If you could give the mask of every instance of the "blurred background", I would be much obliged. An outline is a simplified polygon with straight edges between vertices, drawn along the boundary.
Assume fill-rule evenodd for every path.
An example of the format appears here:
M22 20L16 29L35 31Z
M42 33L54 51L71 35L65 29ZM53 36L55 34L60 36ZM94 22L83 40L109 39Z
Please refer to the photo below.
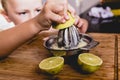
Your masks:
M85 18L88 22L89 23L88 32L92 32L107 33L120 33L120 0L93 0L94 3L91 4L90 2L86 2L86 5L85 5L84 0L82 0L81 5L82 3L81 8L85 10L79 14L81 18ZM87 7L87 9L82 8L85 7L83 6L88 6L88 3L89 5L89 7ZM92 3L92 0L91 1Z
M82 18L86 19L88 21L89 25L88 31L86 32L92 32L107 33L120 33L120 0L68 0L70 4L74 7L78 15ZM0 4L0 29L3 29L4 30L9 28L13 26L15 25L11 22L12 23L7 22L3 15L2 14L2 8ZM43 0L43 4L45 1L47 0Z

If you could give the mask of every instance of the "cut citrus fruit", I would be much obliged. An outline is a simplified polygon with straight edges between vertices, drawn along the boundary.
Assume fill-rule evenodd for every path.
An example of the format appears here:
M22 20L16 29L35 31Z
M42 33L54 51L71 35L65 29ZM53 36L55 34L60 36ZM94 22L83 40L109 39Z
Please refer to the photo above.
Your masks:
M53 51L55 50L51 51L51 52L53 55L54 56L65 56L66 55L66 51Z
M39 65L39 68L43 71L50 74L55 74L59 73L62 69L64 64L64 58L62 57L50 57L48 58L47 58L41 61Z
M75 20L72 15L68 12L69 20L62 24L59 24L53 25L53 28L58 29L63 29L69 27L74 24Z
M89 53L83 53L79 55L78 58L78 63L80 66L81 70L85 73L92 73L99 69L103 62L101 58L93 54Z

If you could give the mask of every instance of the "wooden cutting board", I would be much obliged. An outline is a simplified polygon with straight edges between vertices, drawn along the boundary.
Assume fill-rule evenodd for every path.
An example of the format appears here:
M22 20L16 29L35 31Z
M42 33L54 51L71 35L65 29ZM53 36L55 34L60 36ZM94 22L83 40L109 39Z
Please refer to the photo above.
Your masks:
M119 65L117 67L119 68L117 70L119 71L117 72L118 74L118 78L119 76L118 80L120 79L120 35L118 35L118 46L117 44L118 48L117 46L118 50L118 56L117 54L118 58L117 57L118 61L117 63Z
M101 43L96 47L90 50L90 52L102 58L103 62L103 64L99 70L92 74L82 74L79 70L78 65L76 68L76 63L74 63L76 59L76 56L68 57L65 58L66 62L63 69L59 74L51 76L52 75L47 75L42 73L39 69L38 65L41 60L50 56L52 56L51 55L48 50L43 47L43 42L45 41L41 38L45 37L45 35L39 36L36 38L35 38L30 42L25 44L13 52L9 57L5 59L0 61L0 80L116 80L118 79L117 72L119 72L115 70L117 70L117 62L116 64L117 57L116 59L117 51L118 51L116 47L116 35L114 34L104 34L96 33L95 33L88 34L91 36L97 41ZM120 41L120 36L119 39L118 37L119 41ZM120 67L119 66L119 71L120 69ZM119 63L119 65L120 65L120 61ZM120 56L119 59L120 60ZM120 53L120 50L119 51ZM120 77L120 74L119 75Z

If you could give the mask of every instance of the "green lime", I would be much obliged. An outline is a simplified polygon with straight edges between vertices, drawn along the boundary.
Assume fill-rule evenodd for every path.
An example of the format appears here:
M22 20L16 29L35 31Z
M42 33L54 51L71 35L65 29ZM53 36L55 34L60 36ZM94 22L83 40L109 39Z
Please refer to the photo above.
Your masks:
M51 52L53 55L54 56L65 56L66 55L66 51L56 51L52 50L54 51L51 50Z
M50 74L55 74L59 73L62 69L64 64L64 58L62 57L50 57L48 58L47 58L41 61L39 65L39 68L43 71Z
M53 25L53 28L58 29L63 29L69 27L74 24L75 20L75 19L68 11L69 20L62 24L59 24Z
M101 58L91 53L83 53L79 55L78 58L78 63L80 66L81 70L85 73L92 73L99 69L103 62Z

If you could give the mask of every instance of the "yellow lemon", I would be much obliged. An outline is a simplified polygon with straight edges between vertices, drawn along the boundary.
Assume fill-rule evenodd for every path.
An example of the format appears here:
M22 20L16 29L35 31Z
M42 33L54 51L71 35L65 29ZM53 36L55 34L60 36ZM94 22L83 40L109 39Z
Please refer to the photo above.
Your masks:
M69 27L74 24L75 20L72 15L68 12L69 20L62 24L59 24L53 25L53 28L58 29L63 29Z
M52 56L66 56L66 51L58 51L60 50L56 51L51 51L53 50L49 51L54 55Z
M50 74L55 74L59 73L62 69L64 64L64 58L62 57L50 57L48 58L47 58L41 61L39 65L39 68L43 71Z
M83 53L79 55L78 58L78 63L80 66L81 70L85 73L92 73L99 69L103 62L101 58L91 53Z

